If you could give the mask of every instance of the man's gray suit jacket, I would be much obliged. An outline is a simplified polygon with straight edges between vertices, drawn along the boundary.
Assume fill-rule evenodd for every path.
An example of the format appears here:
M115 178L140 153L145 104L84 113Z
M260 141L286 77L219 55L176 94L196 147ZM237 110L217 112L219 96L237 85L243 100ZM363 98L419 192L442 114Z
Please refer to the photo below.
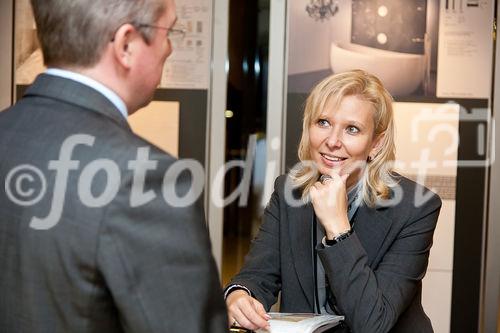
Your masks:
M314 213L311 203L294 207L287 204L285 192L286 176L279 176L275 183L275 190L265 211L261 228L245 260L243 268L232 280L229 286L237 284L246 286L267 310L276 302L277 296L281 290L280 312L314 312L314 279L313 248L317 251L326 273L339 313L345 316L348 329L355 333L368 332L388 332L415 333L432 332L432 326L421 305L421 281L425 274L434 231L441 206L440 197L405 177L399 177L399 185L403 194L402 200L395 206L380 205L370 208L365 205L359 207L353 219L353 234L345 240L326 248L320 244L312 244ZM300 201L300 191L295 190L287 196ZM427 199L417 208L414 202L421 203L420 196Z
M5 181L9 171L20 165L29 164L41 170L46 178L46 192L39 202L25 206L14 203L5 190L0 192L0 332L223 332L227 330L227 320L215 263L211 255L210 243L204 221L203 211L198 201L187 207L172 207L162 196L164 175L176 160L133 134L126 120L109 100L94 89L68 79L41 74L19 102L0 114L0 178ZM94 137L93 145L80 144L74 147L70 157L79 164L68 172L61 219L51 228L39 231L29 226L32 217L46 218L52 205L62 205L61 200L52 203L57 171L47 168L51 161L58 161L62 142L76 134ZM115 164L120 175L116 193L105 206L94 205L88 200L82 203L82 188L89 179L88 175L80 177L84 168L107 160L109 164ZM149 159L157 165L146 173L143 192L156 193L154 198L134 208L130 203L134 176L128 161L136 160L138 148L149 148ZM175 191L181 197L186 194L192 183L190 173L184 173L175 179L167 179L164 187ZM116 175L97 170L90 186L91 196L102 196L108 181ZM43 184L30 177L19 183L25 196L32 189L39 192Z

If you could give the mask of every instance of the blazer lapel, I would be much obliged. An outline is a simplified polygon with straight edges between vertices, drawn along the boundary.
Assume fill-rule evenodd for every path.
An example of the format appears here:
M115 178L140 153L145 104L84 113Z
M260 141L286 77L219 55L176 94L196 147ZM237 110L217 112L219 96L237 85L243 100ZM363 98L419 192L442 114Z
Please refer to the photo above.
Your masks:
M363 205L359 207L354 219L354 229L360 241L363 245L368 256L368 264L371 268L374 262L378 261L379 253L381 247L392 225L392 221L386 217L384 213L386 208L377 207L373 208L369 208L363 204Z
M313 259L312 234L313 209L310 203L306 205L298 207L294 207L289 210L288 221L289 219L290 244L293 258L292 259L297 275L299 281L305 295L310 305L311 309L314 309L314 303L313 296L314 292Z
M289 228L291 245L292 259L298 279L311 308L314 309L314 301L313 296L314 292L313 257L312 232L314 213L311 203L303 206L291 208L288 211ZM363 245L367 253L369 266L372 266L374 262L379 262L381 254L380 249L392 225L392 220L386 217L385 212L387 208L378 206L374 208L369 208L362 204L354 217L354 228L358 237Z
M42 96L55 99L87 109L90 111L96 112L112 120L122 127L131 130L127 121L116 107L103 95L96 90L90 87L69 79L47 74L41 74L36 79L32 85L27 90L25 96Z

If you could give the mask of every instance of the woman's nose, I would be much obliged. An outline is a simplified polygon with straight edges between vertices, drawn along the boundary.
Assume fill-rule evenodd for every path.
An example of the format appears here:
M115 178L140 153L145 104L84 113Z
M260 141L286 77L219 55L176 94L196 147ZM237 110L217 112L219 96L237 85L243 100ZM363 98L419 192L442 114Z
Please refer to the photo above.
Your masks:
M337 148L341 146L342 144L341 136L338 130L334 129L332 129L326 139L326 144L328 148Z

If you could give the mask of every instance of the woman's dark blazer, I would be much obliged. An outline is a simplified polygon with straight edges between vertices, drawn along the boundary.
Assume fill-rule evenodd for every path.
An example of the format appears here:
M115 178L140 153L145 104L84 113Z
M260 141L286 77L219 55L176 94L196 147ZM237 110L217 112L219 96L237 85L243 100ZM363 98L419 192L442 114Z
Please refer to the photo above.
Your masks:
M398 176L400 191L393 191L392 199L402 198L397 205L377 205L373 208L363 205L359 207L353 219L355 232L348 238L330 247L325 247L320 244L315 247L326 273L339 310L352 332L432 332L432 326L421 305L421 281L425 274L434 231L442 202L436 194L404 177ZM276 302L277 296L281 290L280 312L314 312L314 291L312 229L314 213L311 203L294 207L285 202L285 183L290 184L289 177L280 175L275 182L275 190L265 211L261 228L245 260L244 268L232 279L231 284L240 284L249 288L255 298L268 309ZM295 199L300 198L300 192L296 190L291 194Z

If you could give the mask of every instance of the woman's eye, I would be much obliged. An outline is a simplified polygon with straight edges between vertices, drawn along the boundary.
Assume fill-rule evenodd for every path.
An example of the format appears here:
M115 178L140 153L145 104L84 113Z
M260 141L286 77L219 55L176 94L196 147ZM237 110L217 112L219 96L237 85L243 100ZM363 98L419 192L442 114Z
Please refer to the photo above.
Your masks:
M351 134L355 134L359 132L360 131L357 127L353 126L348 126L347 128L347 132Z
M321 127L328 127L330 125L328 121L329 120L323 119L319 119L317 122L317 124Z

